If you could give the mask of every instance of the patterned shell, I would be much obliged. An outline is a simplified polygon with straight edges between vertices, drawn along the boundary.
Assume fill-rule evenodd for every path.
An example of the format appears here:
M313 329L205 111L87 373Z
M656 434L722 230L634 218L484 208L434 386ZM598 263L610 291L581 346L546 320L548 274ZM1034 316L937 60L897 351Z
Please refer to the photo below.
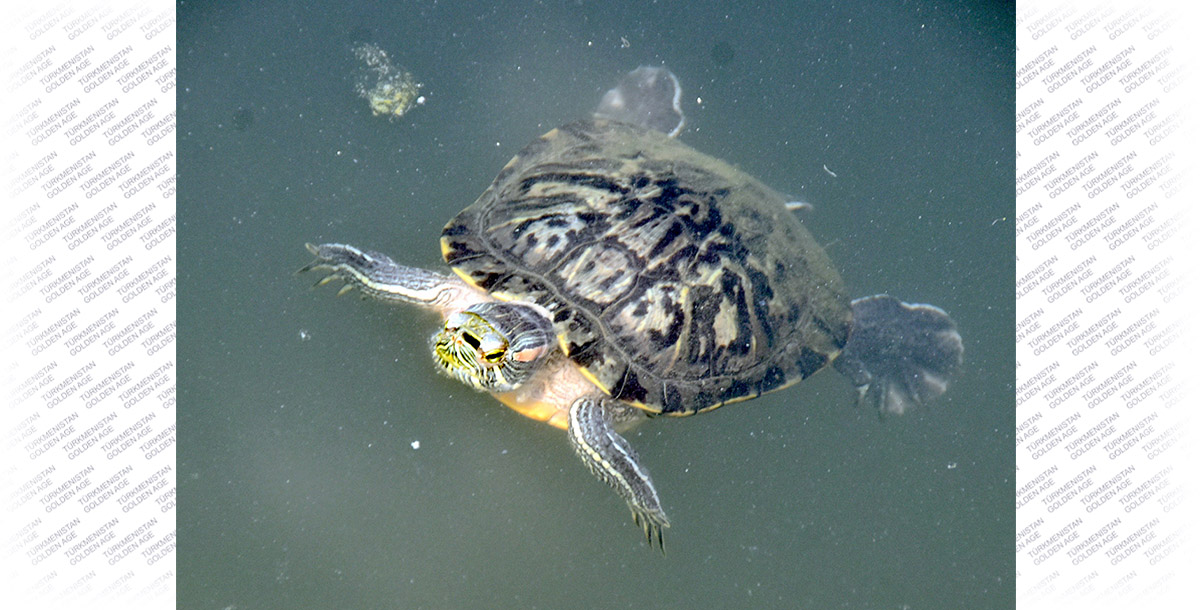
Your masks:
M550 312L563 350L604 393L654 413L688 415L784 387L821 369L838 354L848 338L852 314L839 276L822 250L777 193L743 172L660 133L597 118L573 123L547 133L517 154L476 202L449 222L442 233L443 256L461 277L504 300L534 302Z

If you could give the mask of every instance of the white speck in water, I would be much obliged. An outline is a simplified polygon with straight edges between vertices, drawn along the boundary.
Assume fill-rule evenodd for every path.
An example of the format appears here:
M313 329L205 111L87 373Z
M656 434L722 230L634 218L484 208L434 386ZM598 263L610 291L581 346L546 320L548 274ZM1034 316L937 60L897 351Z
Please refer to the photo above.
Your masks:
M957 468L957 464L956 462L952 462L948 464L947 465L947 469L955 469Z
M298 335L301 341L307 341L311 339L310 333L305 329L300 329Z
M412 449L416 450L420 448L420 441L418 440L414 440L411 444Z

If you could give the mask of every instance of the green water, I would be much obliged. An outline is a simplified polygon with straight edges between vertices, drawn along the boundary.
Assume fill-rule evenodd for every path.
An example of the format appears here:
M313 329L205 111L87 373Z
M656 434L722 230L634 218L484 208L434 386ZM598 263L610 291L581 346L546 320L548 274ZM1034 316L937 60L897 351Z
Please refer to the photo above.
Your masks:
M602 3L276 2L180 5L178 16L179 607L184 609L429 608L1008 608L1014 606L1013 390L1013 16L989 3L762 3L730 12L719 2ZM443 222L478 195L517 148L553 126L585 115L623 72L650 62L669 65L684 85L688 144L736 163L778 189L817 206L803 220L831 254L853 294L887 293L941 306L957 319L966 348L965 364L948 394L927 408L887 420L854 405L853 389L831 370L791 389L693 418L651 421L629 437L653 474L671 520L665 557L648 549L619 498L585 471L561 431L530 421L434 372L425 342L437 323L430 315L346 297L292 273L310 260L304 242L341 241L384 251L408 265L439 266L437 239ZM394 123L375 116L354 91L354 42L375 42L421 81L428 102Z

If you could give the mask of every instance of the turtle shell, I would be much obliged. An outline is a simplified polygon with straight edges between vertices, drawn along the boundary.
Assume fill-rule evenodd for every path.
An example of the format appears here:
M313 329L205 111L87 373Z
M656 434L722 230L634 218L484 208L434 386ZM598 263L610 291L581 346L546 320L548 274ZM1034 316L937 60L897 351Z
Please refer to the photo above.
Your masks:
M778 389L815 373L836 357L848 339L853 315L840 278L815 240L787 208L781 196L750 175L658 132L606 119L590 119L561 126L529 144L508 163L478 200L451 220L443 230L442 249L446 261L465 280L503 300L531 302L544 307L551 316L564 353L606 394L654 413L687 415Z

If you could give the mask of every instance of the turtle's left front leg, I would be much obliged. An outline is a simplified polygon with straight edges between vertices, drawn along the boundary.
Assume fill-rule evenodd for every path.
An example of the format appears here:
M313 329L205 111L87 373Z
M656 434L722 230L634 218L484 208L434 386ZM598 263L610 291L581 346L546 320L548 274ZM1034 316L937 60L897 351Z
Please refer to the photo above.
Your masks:
M313 270L324 270L330 273L318 281L317 286L338 279L347 282L338 295L357 287L365 295L386 301L411 303L434 309L443 314L461 309L487 298L458 278L425 269L400 265L384 254L343 244L327 243L318 245L306 244L306 248L317 258L296 272L301 273Z
M612 487L627 501L635 521L643 530L649 543L663 549L662 529L670 526L649 474L641 464L636 453L628 442L614 430L614 420L640 415L633 407L598 396L586 396L576 400L569 410L568 435L576 452L594 475Z

